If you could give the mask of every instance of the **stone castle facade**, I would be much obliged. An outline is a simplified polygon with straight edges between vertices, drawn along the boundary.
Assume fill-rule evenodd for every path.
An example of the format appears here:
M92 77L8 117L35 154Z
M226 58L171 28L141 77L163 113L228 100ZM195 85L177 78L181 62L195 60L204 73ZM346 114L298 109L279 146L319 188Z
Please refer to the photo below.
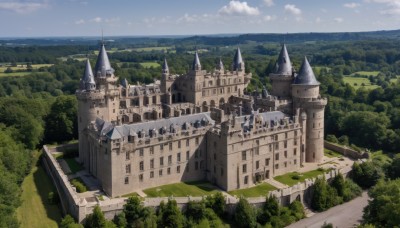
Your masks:
M112 197L127 194L138 190L171 183L207 180L227 191L250 187L256 183L289 172L298 170L303 163L321 161L323 156L324 110L327 101L319 95L319 84L306 57L297 75L294 71L285 44L278 58L275 72L269 75L272 83L271 95L264 87L261 93L245 94L244 91L251 79L251 74L245 73L245 65L239 47L236 51L231 69L225 69L223 62L219 60L213 73L202 70L199 55L195 53L191 70L186 75L171 75L166 59L162 66L162 79L148 85L131 85L125 79L119 82L110 63L105 47L102 44L94 70L87 59L85 71L76 94L78 102L79 146L79 158L87 170L99 180L104 191Z

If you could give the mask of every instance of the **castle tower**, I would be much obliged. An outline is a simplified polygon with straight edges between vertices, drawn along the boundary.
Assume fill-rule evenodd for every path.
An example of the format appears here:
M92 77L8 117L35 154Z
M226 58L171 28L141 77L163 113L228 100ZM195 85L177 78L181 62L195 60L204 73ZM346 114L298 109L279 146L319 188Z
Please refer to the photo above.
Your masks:
M304 112L306 117L306 129L303 129L306 135L305 142L302 146L301 153L305 152L305 162L321 162L324 154L324 110L328 100L321 98L319 91L320 84L316 79L313 71L306 57L305 58L299 72L292 85L293 104L296 115Z
M200 60L198 54L196 50L195 54L190 74L189 74L192 78L189 83L190 83L190 87L188 92L186 95L186 101L191 101L195 104L199 106L202 104L200 102L202 98L202 89L204 80L204 76L205 72L202 71L201 66Z
M293 70L291 62L285 44L283 44L283 45L276 64L276 68L274 72L269 75L269 76L271 80L272 88L271 93L272 95L284 98L289 98L291 95L291 84L293 80Z
M216 65L216 70L220 72L220 73L224 73L224 65L221 59L222 58L220 58Z
M76 92L78 103L78 122L79 146L79 157L80 161L84 163L86 167L89 167L89 160L90 162L88 151L90 150L87 138L85 131L89 126L89 125L95 121L97 116L96 109L96 104L100 103L104 96L100 94L97 89L95 80L90 63L89 59L87 59L84 73L82 78L80 81L80 88Z
M172 103L171 94L171 88L173 81L174 80L169 79L170 74L169 71L169 67L166 58L165 58L162 66L162 70L161 85L161 92L165 94L163 99L166 104L170 104Z

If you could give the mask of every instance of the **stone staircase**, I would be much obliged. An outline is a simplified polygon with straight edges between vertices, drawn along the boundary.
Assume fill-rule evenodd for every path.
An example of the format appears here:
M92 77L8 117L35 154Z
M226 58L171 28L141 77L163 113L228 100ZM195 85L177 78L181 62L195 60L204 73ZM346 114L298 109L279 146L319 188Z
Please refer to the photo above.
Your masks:
M273 179L266 179L265 182L277 188L277 189L281 189L288 188L289 186L277 181Z

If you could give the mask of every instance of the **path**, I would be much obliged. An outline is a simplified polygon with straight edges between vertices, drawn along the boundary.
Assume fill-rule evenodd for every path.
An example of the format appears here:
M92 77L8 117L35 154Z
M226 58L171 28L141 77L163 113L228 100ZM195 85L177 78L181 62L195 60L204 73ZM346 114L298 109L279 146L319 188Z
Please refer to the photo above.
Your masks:
M290 225L286 228L320 228L326 220L326 223L331 223L335 227L345 228L350 227L354 227L359 224L362 218L363 213L363 209L368 203L368 197L367 192L363 192L362 196L355 199L351 201L338 206L332 208L327 211L321 213L317 213L313 216L299 221Z

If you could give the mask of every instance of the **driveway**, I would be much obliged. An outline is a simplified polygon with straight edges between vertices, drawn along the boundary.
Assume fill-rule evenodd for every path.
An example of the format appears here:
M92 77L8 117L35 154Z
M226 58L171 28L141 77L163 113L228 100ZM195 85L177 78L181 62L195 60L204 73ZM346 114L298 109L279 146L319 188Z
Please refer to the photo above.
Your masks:
M362 196L355 199L351 201L338 206L332 208L326 211L321 213L317 213L311 217L301 220L288 226L288 228L320 228L326 220L326 223L331 223L335 227L345 228L350 227L354 227L361 222L363 213L363 209L368 203L368 197L367 192L363 192Z

